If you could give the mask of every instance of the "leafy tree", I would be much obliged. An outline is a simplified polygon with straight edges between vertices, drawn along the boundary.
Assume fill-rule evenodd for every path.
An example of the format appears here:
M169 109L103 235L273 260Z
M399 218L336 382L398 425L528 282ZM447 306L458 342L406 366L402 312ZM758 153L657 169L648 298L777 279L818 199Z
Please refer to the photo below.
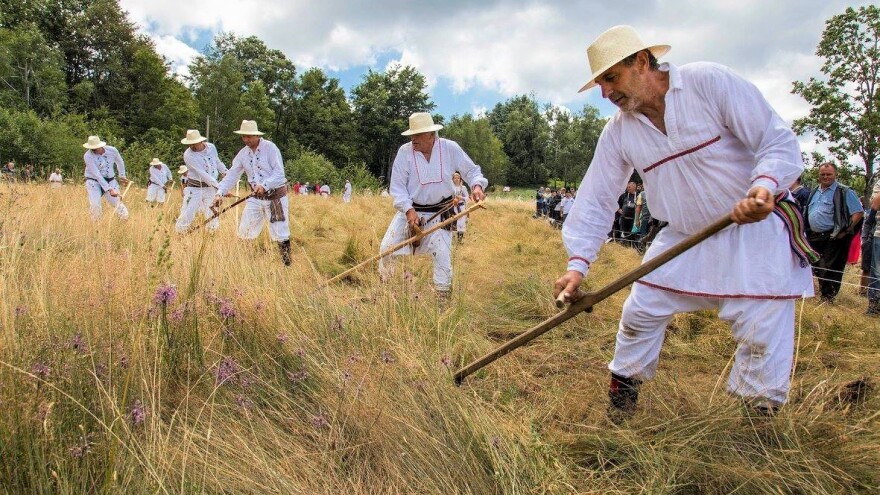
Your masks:
M241 96L243 92L244 78L234 57L228 55L215 62L203 57L197 58L190 66L192 86L200 112L207 120L205 131L212 142L216 144L220 153L228 160L234 156L234 150L240 149L238 137L232 132L238 128L242 119Z
M503 103L498 103L488 115L489 122L495 134L502 141L505 152L511 161L507 171L507 184L517 186L535 185L545 183L548 175L545 159L550 131L549 125L539 110L538 105L533 96L520 95L512 98Z
M327 183L331 185L331 188L340 183L339 172L327 158L317 152L307 151L300 154L296 159L285 162L285 171L288 178L292 181L309 182L313 184L316 182Z
M6 107L22 109L31 109L43 116L55 114L66 102L66 87L61 56L58 50L51 48L37 28L30 23L15 29L0 29L0 104Z
M294 125L297 141L303 148L320 153L329 159L336 167L340 168L354 158L357 145L352 117L352 112L344 91L339 85L338 79L330 78L319 68L312 68L303 74L298 85L299 97L294 109Z
M590 105L586 105L579 114L570 114L557 108L549 108L546 113L547 118L552 123L547 153L547 163L550 173L554 178L562 181L565 186L578 184L584 175L593 157L598 139L607 120L600 117L598 109Z
M809 115L794 122L794 130L800 134L813 131L819 140L831 143L829 149L840 162L847 162L850 156L857 156L862 159L865 167L864 196L870 196L868 188L875 171L875 166L880 150L880 9L874 4L857 9L849 8L843 13L828 19L816 53L825 60L821 70L828 78L824 81L812 77L808 82L794 81L793 93L800 95L812 105Z
M408 128L408 118L414 112L431 112L436 106L425 91L427 84L425 77L412 67L395 65L383 73L369 71L358 86L352 89L352 104L354 111L355 128L361 141L360 146L365 161L371 172L388 180L391 163L403 139L399 134Z
M484 175L491 184L502 184L506 176L509 161L503 150L503 144L494 134L486 118L475 119L469 114L461 116L453 116L450 121L441 132L443 136L456 142L460 145L476 164L480 165Z

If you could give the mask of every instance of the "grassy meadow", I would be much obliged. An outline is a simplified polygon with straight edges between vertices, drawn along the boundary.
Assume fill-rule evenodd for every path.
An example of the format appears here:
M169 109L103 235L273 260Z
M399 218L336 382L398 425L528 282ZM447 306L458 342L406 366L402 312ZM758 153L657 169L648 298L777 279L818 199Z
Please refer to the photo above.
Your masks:
M175 188L167 205L150 209L143 189L132 188L125 200L132 217L121 222L105 204L101 221L90 222L84 186L3 185L0 194L0 493L413 494L726 493L877 493L880 488L880 399L875 388L880 369L880 323L863 315L865 300L848 284L833 307L811 300L798 302L796 365L789 404L773 419L752 418L724 389L734 347L727 325L710 312L676 316L668 331L657 379L645 385L637 414L619 427L606 419L608 371L624 291L477 373L457 389L450 378L457 368L553 314L552 282L563 272L567 258L558 231L532 217L533 203L497 196L471 218L464 243L454 246L454 290L450 303L439 306L431 288L431 262L425 256L400 260L396 278L382 284L373 265L346 281L321 289L319 283L375 253L393 212L390 199L357 195L349 205L337 198L291 197L292 267L285 268L265 232L252 244L236 239L236 210L224 214L217 234L174 235L181 197ZM609 243L587 279L592 288L608 283L639 261L634 251Z

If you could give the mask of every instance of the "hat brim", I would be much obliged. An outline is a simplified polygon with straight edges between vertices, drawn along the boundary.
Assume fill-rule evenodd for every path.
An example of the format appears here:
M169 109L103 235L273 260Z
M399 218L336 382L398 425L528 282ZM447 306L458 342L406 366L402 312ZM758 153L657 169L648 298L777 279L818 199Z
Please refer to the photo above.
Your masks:
M181 140L181 144L188 145L196 144L207 140L207 138L202 136L198 139L194 140L188 140L185 138Z
M407 136L424 133L438 131L444 127L438 123L433 125L421 128L410 129L401 133L402 136Z
M245 135L252 135L261 136L265 134L263 132L255 131L247 131L237 130L232 132L236 133L234 134Z
M182 167L177 170L178 174L182 174L188 172L188 168L184 167Z
M625 57L607 64L597 71L592 74L592 78L583 86L578 91L578 93L583 92L597 85L598 84L594 81L606 71L623 60ZM653 46L645 47L633 53L646 49L647 49L658 59L670 51L671 47L670 45L655 45Z
M106 142L100 141L100 142L94 145L92 145L88 143L83 144L82 146L87 149L92 150L100 148L106 146Z

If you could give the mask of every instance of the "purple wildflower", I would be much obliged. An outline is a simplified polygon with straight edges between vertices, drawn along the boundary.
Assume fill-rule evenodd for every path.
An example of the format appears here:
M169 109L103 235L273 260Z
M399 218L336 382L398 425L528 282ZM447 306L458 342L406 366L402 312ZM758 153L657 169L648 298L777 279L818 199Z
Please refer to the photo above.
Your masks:
M32 365L31 369L31 373L41 379L44 380L48 378L51 372L51 368L46 365L46 364L41 362L37 362Z
M224 357L218 365L216 371L216 382L221 385L227 382L231 382L234 383L237 379L237 375L241 369L237 363L230 357Z
M15 309L15 315L16 317L25 315L27 312L27 308L23 306L17 306Z
M102 363L98 363L95 368L94 372L96 377L100 379L100 378L104 378L107 374L108 369L106 364Z
M342 378L344 382L346 382L350 381L353 375L348 369L342 371Z
M206 292L205 297L206 301L211 304L218 304L223 300L214 293L212 292Z
M218 311L221 316L225 319L234 318L236 314L234 307L232 306L232 302L228 299L222 299L219 305Z
M289 336L285 333L280 333L276 338L276 339L280 344L284 344L288 342L289 338Z
M501 442L499 437L494 435L491 441L491 444L493 448L498 449L500 446Z
M306 354L303 348L300 347L295 351L295 355L300 358L304 358Z
M238 394L235 398L235 403L240 407L247 410L251 409L253 406L253 401L244 394Z
M127 355L126 354L122 354L119 360L119 365L124 369L128 369L129 365L129 359Z
M382 351L380 357L383 362L387 364L393 363L395 360L392 354L387 351Z
M328 427L329 423L323 413L312 417L312 424L315 429L322 429Z
M89 436L81 437L80 442L73 446L68 449L69 452L72 457L77 459L81 459L87 454L91 451L92 443L90 434Z
M354 363L358 362L361 360L361 356L357 353L354 353L350 355L348 361L353 364Z
M81 334L77 333L72 337L68 343L68 347L72 349L76 352L80 354L84 354L88 352L88 345L83 339Z
M306 380L309 376L308 371L303 368L298 371L294 372L287 372L286 374L288 379L295 384L298 384Z
M344 322L345 322L345 317L340 315L335 318L334 322L331 323L331 330L335 331L339 331L342 330Z
M177 323L181 322L183 320L184 312L183 308L179 308L175 310L169 316L171 320Z
M443 356L441 359L441 363L444 367L448 368L452 368L452 363L451 359L447 356Z
M132 424L136 426L142 424L145 420L146 415L146 411L145 407L140 400L136 400L130 408L129 413L129 418Z
M154 293L153 300L155 304L167 305L173 303L176 299L178 295L176 287L171 284L165 284L159 286Z

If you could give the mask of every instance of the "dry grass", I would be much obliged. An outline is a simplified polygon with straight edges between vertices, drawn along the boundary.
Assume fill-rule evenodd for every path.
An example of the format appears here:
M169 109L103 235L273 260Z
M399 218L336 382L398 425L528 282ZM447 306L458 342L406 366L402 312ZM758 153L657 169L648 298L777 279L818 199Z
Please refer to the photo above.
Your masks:
M282 270L276 248L265 236L250 244L235 238L234 213L227 214L217 235L172 236L180 199L176 190L168 207L151 209L143 203L144 190L132 189L127 200L132 218L122 223L107 210L99 223L88 221L84 188L69 186L55 192L41 186L2 187L0 199L0 323L0 489L14 493L874 493L880 482L880 400L871 385L880 370L878 324L862 315L864 300L847 290L832 308L811 300L799 304L799 352L790 405L773 421L751 420L724 391L724 376L733 347L725 324L710 313L677 316L670 329L658 379L647 385L638 415L619 428L605 419L607 370L625 292L478 373L458 389L450 382L453 369L555 312L548 288L564 268L565 256L558 232L530 217L531 203L500 199L472 217L465 243L455 249L455 294L449 307L439 309L431 291L429 259L407 259L392 282L380 284L373 268L325 290L316 284L376 252L391 213L390 200L357 196L352 204L312 197L291 199L294 266ZM638 261L635 252L608 244L589 279L594 287L609 281ZM168 306L153 302L157 287L173 283L179 294ZM136 400L146 409L143 423L133 422ZM867 386L842 390L843 384L867 377Z

